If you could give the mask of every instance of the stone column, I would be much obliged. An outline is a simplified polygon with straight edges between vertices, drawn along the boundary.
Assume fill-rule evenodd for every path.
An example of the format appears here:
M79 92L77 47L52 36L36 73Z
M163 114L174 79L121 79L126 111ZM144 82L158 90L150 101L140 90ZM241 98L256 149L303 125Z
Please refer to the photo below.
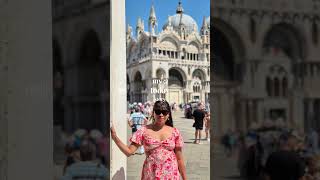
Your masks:
M26 179L30 180L41 179L53 179L53 108L52 104L53 100L52 83L52 30L51 1L47 0L33 0L27 1L13 0L9 0L7 16L9 30L7 35L8 41L8 88L5 95L7 97L8 109L7 120L8 118L8 163L7 180L11 180Z
M126 51L125 23L125 0L118 0L116 1L111 1L111 36L110 65L111 69L110 76L110 120L113 121L113 124L117 132L118 137L125 143L127 143L127 128L120 128L123 127L127 127L126 114ZM118 180L125 180L126 178L127 160L126 156L122 153L112 140L111 149L111 159L110 164L111 168L110 171L111 179Z
M314 108L313 103L314 101L311 99L309 99L308 102L308 125L309 127L307 128L313 128L315 123L314 122L314 110L313 106Z
M247 122L246 107L246 101L242 100L241 101L241 108L240 106L241 110L241 124L240 122L241 126L241 130L246 130L247 128Z
M253 104L252 100L248 100L248 113L249 113L247 117L248 117L248 123L246 123L250 126L253 122L254 121L253 118Z
M257 121L258 123L262 123L264 119L263 110L262 103L263 102L258 100L256 105L257 107L257 119L258 117Z

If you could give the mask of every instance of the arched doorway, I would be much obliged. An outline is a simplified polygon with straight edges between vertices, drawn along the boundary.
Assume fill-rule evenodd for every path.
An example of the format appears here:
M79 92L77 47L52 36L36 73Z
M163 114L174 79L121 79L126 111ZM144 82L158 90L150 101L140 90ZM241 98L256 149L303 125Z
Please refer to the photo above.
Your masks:
M203 103L206 99L205 98L205 94L203 90L204 90L205 84L205 74L202 70L198 69L197 69L193 71L192 76L192 91L193 89L192 97L192 101L203 101Z
M140 72L139 71L135 73L134 77L134 81L133 84L134 82L133 97L133 102L142 102L142 90L144 89L143 86L142 76Z
M184 95L183 94L183 90L185 86L184 81L184 77L180 69L175 68L171 68L170 70L169 68L169 72L168 89L168 95L167 99L169 103L174 103L178 104L183 103L183 99Z
M304 41L302 36L298 30L292 25L285 23L278 23L280 24L273 25L267 32L263 40L263 55L272 54L276 56L282 53L282 54L295 61L298 61L304 57L306 53L304 48L303 47Z
M233 26L222 20L217 18L211 18L211 22L213 26L213 37L212 41L214 42L211 69L213 70L211 75L214 82L213 85L214 92L210 94L212 96L213 116L213 126L214 130L218 136L224 133L229 129L246 129L248 121L246 115L246 100L237 95L237 90L239 85L242 81L245 70L245 63L244 63L246 51L244 44L239 33ZM226 104L231 104L227 106Z
M104 98L103 98L102 94L106 87L103 82L109 81L107 77L104 77L107 71L106 70L107 66L105 62L102 61L101 54L101 45L96 32L92 30L90 30L85 33L81 43L78 62L77 63L77 95L75 101L76 119L77 119L74 125L74 128L91 129L95 129L104 130L105 125L105 121L104 117L105 109L103 109Z

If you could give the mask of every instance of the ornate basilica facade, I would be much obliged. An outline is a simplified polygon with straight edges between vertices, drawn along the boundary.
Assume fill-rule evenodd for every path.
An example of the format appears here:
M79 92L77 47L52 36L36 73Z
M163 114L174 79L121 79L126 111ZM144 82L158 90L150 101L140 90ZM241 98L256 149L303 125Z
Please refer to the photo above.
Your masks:
M126 36L127 36L127 70L128 102L138 102L153 101L158 98L163 98L167 99L169 103L186 103L192 101L200 101L207 102L210 94L210 18L203 18L202 26L199 30L197 24L193 18L185 13L180 1L175 15L169 16L165 24L162 28L161 32L157 33L157 21L155 9L151 6L148 22L148 28L149 32L145 31L144 25L144 21L139 18L136 27L136 37L133 36L132 27L128 25Z
M297 0L261 0L257 1L247 0L216 0L211 9L212 14L211 23L214 39L213 78L214 82L210 87L214 90L210 97L213 105L214 132L218 135L223 133L230 129L246 130L253 124L260 124L267 120L277 121L279 120L292 127L302 127L306 131L312 128L320 129L320 88L319 84L320 76L320 51L319 39L320 1L316 0L301 1Z

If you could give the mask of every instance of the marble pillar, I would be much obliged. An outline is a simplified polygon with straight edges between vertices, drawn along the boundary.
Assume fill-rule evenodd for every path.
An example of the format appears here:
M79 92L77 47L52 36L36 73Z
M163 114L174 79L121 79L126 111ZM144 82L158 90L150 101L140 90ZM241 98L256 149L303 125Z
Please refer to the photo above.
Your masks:
M52 30L51 1L47 0L32 0L28 1L14 0L9 0L7 21L9 29L8 34L8 88L5 95L8 103L8 112L7 116L8 122L8 176L6 180L16 180L20 179L31 180L41 179L42 180L53 179L53 116L52 67Z
M126 114L126 57L125 16L125 0L118 0L116 1L111 1L111 36L110 65L111 69L110 76L110 121L112 121L115 128L117 132L118 137L125 143L127 143L127 128L120 128L123 127L127 127ZM122 153L112 140L111 149L111 159L110 164L111 168L110 171L111 179L118 180L126 180L127 157Z

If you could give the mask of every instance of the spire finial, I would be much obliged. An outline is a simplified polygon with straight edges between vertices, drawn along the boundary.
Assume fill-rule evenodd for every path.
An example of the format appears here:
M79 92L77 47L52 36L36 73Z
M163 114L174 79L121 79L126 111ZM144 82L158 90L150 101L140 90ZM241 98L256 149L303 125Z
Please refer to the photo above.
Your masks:
M181 0L179 0L178 6L176 12L178 14L182 14L184 10L183 9Z

